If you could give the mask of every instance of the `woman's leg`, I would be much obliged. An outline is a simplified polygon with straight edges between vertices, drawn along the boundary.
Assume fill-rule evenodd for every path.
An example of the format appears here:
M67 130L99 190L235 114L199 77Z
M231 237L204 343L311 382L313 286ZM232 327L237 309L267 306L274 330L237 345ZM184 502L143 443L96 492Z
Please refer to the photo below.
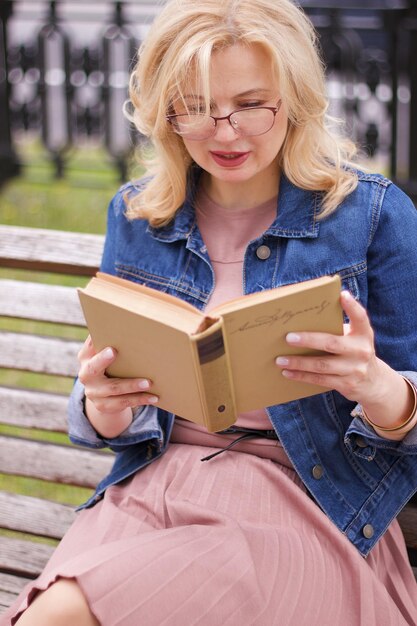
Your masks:
M86 599L80 588L74 579L60 579L45 591L37 595L29 607L22 615L17 622L17 626L100 626L98 621L92 614L90 610Z

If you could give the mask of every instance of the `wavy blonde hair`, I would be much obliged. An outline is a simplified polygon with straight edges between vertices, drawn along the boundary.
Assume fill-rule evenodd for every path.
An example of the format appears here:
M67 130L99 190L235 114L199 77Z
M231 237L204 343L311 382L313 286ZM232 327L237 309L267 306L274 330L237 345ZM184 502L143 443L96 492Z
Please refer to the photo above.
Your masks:
M152 158L146 160L148 173L153 174L141 192L127 199L129 218L145 218L154 226L162 226L170 221L185 199L188 173L192 162L181 137L174 133L166 118L174 101L181 99L190 80L198 78L202 84L205 101L210 102L210 60L215 51L237 43L262 46L271 59L272 70L286 108L289 121L288 130L280 155L280 164L285 174L292 183L304 189L324 192L321 216L329 215L357 185L357 177L350 165L356 151L353 143L339 133L328 116L324 69L318 50L315 30L303 11L290 0L169 0L153 23L139 51L137 64L131 76L129 97L133 110L129 117L140 132L152 142L154 149Z

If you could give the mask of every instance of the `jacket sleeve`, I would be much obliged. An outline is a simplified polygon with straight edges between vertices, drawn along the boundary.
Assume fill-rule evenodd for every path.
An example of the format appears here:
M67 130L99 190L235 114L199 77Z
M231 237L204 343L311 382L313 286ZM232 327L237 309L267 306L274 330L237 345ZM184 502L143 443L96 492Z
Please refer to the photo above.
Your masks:
M376 353L379 357L417 386L417 211L410 199L394 184L390 184L379 207L374 207L373 224L368 251L368 298L367 309L375 334ZM358 433L372 446L385 449L396 454L417 454L417 427L408 433L402 441L396 442L381 437L367 424L360 419L361 408L359 404L353 412L354 419L347 432L347 444L351 444Z
M152 440L164 441L164 436L159 420L159 410L153 406L142 407L133 413L133 420L129 427L117 437L111 439L107 439L101 436L92 426L84 412L84 388L81 382L77 378L70 397L68 406L69 428L69 438L74 444L96 449L101 448L109 448L116 452L120 452L130 446Z

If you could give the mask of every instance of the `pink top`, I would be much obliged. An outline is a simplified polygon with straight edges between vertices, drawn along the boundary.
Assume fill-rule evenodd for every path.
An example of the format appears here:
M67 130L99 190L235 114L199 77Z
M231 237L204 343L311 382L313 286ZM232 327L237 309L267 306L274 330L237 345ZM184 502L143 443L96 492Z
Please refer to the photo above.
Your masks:
M197 222L213 268L215 277L215 287L207 306L206 312L226 301L243 296L243 267L245 250L250 242L258 237L269 227L276 217L277 196L252 209L229 210L219 205L210 198L204 190L200 188L196 201ZM225 447L228 443L226 436L207 433L205 428L183 419L176 418L171 441L195 444L202 444L217 447ZM245 441L233 448L242 451L254 451L259 445L263 446L262 455L279 461L288 466L289 461L277 441L258 438L251 443ZM236 422L238 426L267 430L273 428L265 410L261 409L240 414ZM230 440L236 439L236 435L231 435Z

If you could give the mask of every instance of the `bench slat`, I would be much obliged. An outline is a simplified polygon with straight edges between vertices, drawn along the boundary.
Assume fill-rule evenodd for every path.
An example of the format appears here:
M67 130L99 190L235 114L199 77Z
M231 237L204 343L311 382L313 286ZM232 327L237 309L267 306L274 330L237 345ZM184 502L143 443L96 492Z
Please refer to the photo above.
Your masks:
M55 539L61 539L64 534L74 520L76 513L72 506L49 501L37 498L10 493L0 492L0 527L5 529L18 531Z
M29 579L21 577L8 574L0 573L0 589L5 592L16 595L20 593L23 588L29 581Z
M18 576L0 573L0 615L2 615L6 610L16 599L25 586L30 582L30 579Z
M16 598L18 594L14 594L6 591L6 592L1 590L1 578L0 580L0 616L4 613L8 607L12 605Z
M7 474L37 478L43 480L74 485L93 489L102 478L110 471L114 458L112 454L102 453L44 442L26 440L13 437L0 436L0 472Z
M46 271L80 275L92 275L97 271L102 254L104 239L103 235L95 235L43 229L34 229L25 227L9 226L0 226L0 266L27 269L33 271Z
M65 433L67 432L67 412L68 396L40 391L15 388L0 387L0 423L15 426L26 428L35 428L39 429Z
M77 354L82 344L81 342L51 337L35 336L20 333L0 332L0 367L57 375L72 377L77 375L79 367L77 360Z
M13 573L19 576L30 578L36 577L43 569L52 554L54 550L53 546L22 540L0 536L0 571L10 574Z
M86 326L75 288L12 280L1 280L0 285L0 316L34 320L79 326Z

